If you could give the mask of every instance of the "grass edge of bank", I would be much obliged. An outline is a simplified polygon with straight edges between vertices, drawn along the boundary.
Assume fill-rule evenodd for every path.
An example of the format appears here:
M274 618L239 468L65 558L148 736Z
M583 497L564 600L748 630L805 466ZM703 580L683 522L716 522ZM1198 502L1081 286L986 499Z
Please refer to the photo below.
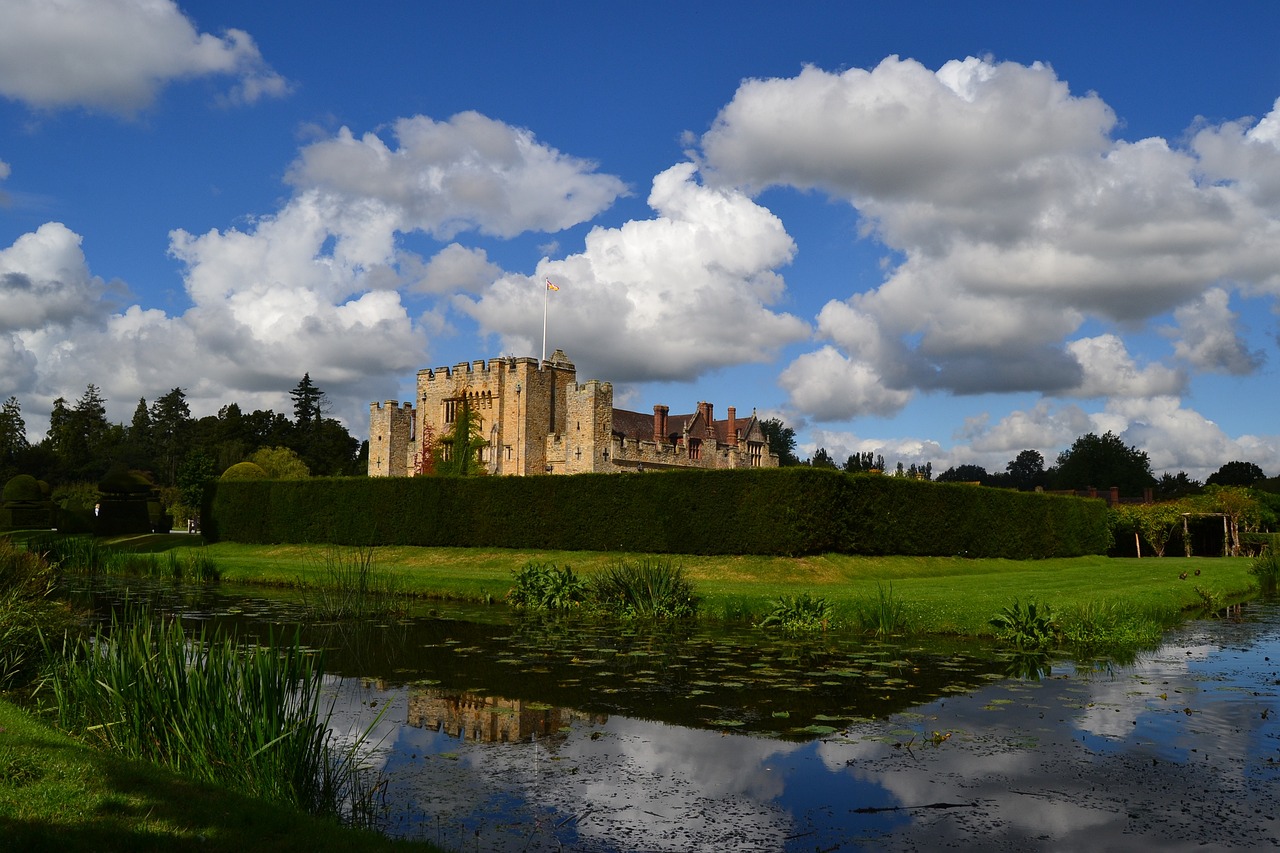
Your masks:
M1187 616L1210 612L1254 596L1261 587L1249 570L1251 558L1200 557L1122 558L1095 556L1024 561L946 557L867 557L833 554L793 558L754 556L712 557L595 552L537 552L524 550L382 546L374 549L378 570L392 577L401 593L420 598L499 605L511 588L515 572L529 562L568 565L585 577L624 560L668 560L682 566L702 600L702 616L731 621L759 622L779 598L803 592L826 598L843 624L856 624L853 617L890 591L899 603L912 633L992 636L991 619L1016 600L1050 605L1055 613L1082 613L1117 607L1139 612L1168 628ZM224 582L271 587L315 588L326 583L326 545L248 545L237 543L195 544L185 533L119 539L114 544L146 550L201 549L217 563Z
M154 765L94 748L58 731L6 697L0 695L0 849L73 853L80 851L159 851L196 849L218 853L256 853L260 851L331 851L360 850L435 851L440 849L426 843L395 841L371 831L342 827L335 822L257 800L208 783L200 783Z

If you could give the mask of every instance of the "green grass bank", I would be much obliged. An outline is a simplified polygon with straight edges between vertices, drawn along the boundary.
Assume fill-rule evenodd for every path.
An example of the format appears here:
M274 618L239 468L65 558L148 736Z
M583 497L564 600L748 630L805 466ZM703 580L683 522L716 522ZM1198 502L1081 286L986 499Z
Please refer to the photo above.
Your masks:
M393 841L373 832L358 830L231 792L217 786L198 783L145 762L128 760L112 753L91 748L48 727L13 704L0 699L0 850L33 853L144 853L148 851L204 851L208 853L314 853L318 851L438 851L428 844Z
M568 565L585 577L621 560L662 559L681 565L702 599L702 614L712 618L757 620L778 597L805 592L829 599L838 615L848 613L891 585L894 597L903 604L910 628L915 632L984 636L993 633L988 620L1015 600L1048 603L1057 613L1106 603L1121 603L1172 624L1182 615L1243 600L1259 589L1248 558L1110 558L1099 555L1027 561L941 557L822 555L807 557L737 556L681 556L604 552L386 546L374 549L375 564L406 594L435 599L500 603L512 585L513 573L529 562ZM224 542L201 546L198 537L169 533L112 541L116 544L153 552L203 548L220 570L223 582L296 587L317 586L326 583L328 545L254 545Z

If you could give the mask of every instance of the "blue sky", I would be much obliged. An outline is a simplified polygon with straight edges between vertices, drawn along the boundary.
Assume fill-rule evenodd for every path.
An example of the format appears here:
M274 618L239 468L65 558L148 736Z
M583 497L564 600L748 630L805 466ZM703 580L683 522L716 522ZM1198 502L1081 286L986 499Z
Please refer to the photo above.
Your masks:
M17 396L33 439L43 434L53 398L77 399L89 382L102 388L112 420L127 421L137 402L182 386L197 417L230 402L289 411L287 391L308 371L354 434L365 437L370 401L409 398L416 369L511 354L540 355L544 279L552 278L548 347L564 348L585 378L613 380L618 406L692 411L699 400L782 418L797 429L802 451L879 452L891 463L980 464L996 472L1027 447L1052 460L1080 434L1110 430L1149 453L1154 469L1203 477L1236 458L1280 475L1275 373L1280 325L1280 7L1272 3L870 4L836 3L463 4L124 0L0 0L0 399Z

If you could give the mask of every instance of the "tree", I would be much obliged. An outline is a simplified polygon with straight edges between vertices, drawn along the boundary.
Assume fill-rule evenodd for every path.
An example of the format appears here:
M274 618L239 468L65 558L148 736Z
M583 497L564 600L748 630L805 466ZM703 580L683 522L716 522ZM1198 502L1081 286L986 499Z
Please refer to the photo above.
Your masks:
M1058 488L1078 490L1094 487L1101 489L1118 487L1122 495L1141 495L1145 489L1153 487L1156 481L1151 471L1147 453L1126 445L1118 436L1109 431L1100 437L1092 433L1079 437L1070 448L1059 454L1053 480Z
M820 447L814 453L809 463L812 468L836 469L836 464L826 449Z
M981 466L970 464L964 464L951 467L937 476L937 482L951 482L987 484L990 478L986 469Z
M307 431L320 423L326 408L325 393L313 384L307 372L295 388L289 392L294 402L294 422L297 429L301 432Z
M251 454L247 461L256 465L266 472L269 479L287 480L304 479L310 477L310 472L304 461L291 449L284 447L262 448Z
M796 437L795 430L786 426L779 418L772 418L760 422L761 429L765 436L770 452L778 457L780 466L799 465L800 461L796 454Z
M871 472L884 473L884 456L869 452L855 453L849 456L843 466L843 470L849 473Z
M1240 553L1240 529L1243 524L1246 531L1256 529L1261 521L1266 510L1249 488L1240 486L1224 486L1212 485L1206 487L1204 494L1196 500L1203 511L1222 513L1227 518L1229 538L1229 554L1237 557Z
M160 470L161 481L166 485L175 484L179 462L189 447L189 437L193 421L182 388L173 388L170 392L160 398L151 406L150 413L151 426L155 451Z
M105 402L96 385L90 384L75 406L69 409L64 398L60 397L54 401L47 438L47 442L58 458L63 468L71 472L73 476L101 476L109 465L108 450L114 439L118 438L106 418Z
M1028 449L1020 452L1016 458L1007 464L1006 471L1012 485L1020 491L1033 491L1037 486L1042 487L1046 484L1046 473L1044 467L1044 458L1039 452L1033 449Z
M19 453L27 449L29 445L26 435L26 426L21 414L21 407L16 397L12 396L0 407L0 461L11 462L15 459Z
M1260 481L1266 479L1266 475L1259 466L1251 462L1237 461L1231 461L1223 465L1213 474L1208 477L1205 485L1230 486L1251 486Z
M479 451L487 445L480 418L472 410L465 397L456 408L454 422L450 431L436 439L435 458L435 471L440 475L465 476L486 473L479 461Z
M1176 475L1166 472L1162 474L1155 488L1155 496L1161 500L1173 500L1198 494L1202 488L1202 484L1198 481L1190 478L1185 471L1179 471Z
M181 498L181 513L174 511L175 521L180 514L183 518L197 518L202 505L205 486L216 477L215 461L201 449L196 449L186 455L177 472L176 482Z
M1175 529L1182 525L1184 513L1193 509L1192 505L1178 501L1146 504L1121 504L1111 508L1111 523L1116 536L1129 532L1144 539L1158 557L1163 557L1167 544ZM1141 548L1135 545L1140 557Z

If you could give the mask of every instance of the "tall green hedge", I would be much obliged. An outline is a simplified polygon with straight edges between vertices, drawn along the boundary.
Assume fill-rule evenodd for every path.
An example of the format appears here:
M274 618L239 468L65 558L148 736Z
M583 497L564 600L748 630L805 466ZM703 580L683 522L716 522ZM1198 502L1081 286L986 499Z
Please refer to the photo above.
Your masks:
M215 482L205 495L204 530L209 538L255 543L310 542L645 552L651 553L800 555L832 552L866 554L1035 558L1103 553L1111 544L1103 501L802 468L746 471L682 471L642 474L584 475L570 477L372 478Z

